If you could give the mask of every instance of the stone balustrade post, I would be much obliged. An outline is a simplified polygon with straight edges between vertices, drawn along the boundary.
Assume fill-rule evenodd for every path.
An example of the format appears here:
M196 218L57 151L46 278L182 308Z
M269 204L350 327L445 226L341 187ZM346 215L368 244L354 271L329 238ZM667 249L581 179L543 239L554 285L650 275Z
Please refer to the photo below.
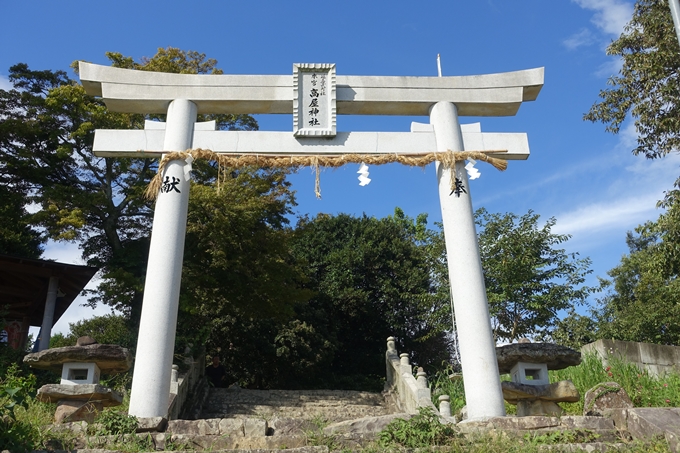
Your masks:
M439 403L439 411L441 416L446 417L451 417L451 412L450 399L449 395L442 395L438 397Z
M427 375L422 368L417 369L419 370L416 376L417 376L417 383L419 388L429 388L428 386Z

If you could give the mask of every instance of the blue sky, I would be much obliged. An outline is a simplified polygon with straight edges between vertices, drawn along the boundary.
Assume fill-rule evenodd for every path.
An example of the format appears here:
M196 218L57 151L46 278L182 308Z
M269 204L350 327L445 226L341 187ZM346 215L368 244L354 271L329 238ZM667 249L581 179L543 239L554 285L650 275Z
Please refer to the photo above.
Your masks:
M632 13L632 0L501 0L408 2L404 1L285 2L265 1L119 1L112 3L73 1L31 3L6 1L1 5L4 19L0 34L0 88L8 88L8 67L22 61L34 69L68 69L74 59L108 65L104 52L114 51L139 59L167 46L199 51L216 60L227 74L291 74L293 63L336 63L338 75L436 76L436 55L441 54L443 75L469 75L545 67L545 85L536 101L523 104L515 118L460 118L463 123L480 121L484 132L528 132L531 154L527 161L511 161L508 170L502 173L482 163L477 165L483 176L471 183L473 205L494 212L513 212L520 215L532 209L546 219L553 216L558 220L554 231L573 235L565 248L593 259L591 285L617 263L626 251L625 232L659 215L656 204L678 175L678 156L652 161L631 154L636 132L629 123L617 137L605 132L603 126L581 120L621 62L605 55L605 46L619 35ZM348 213L380 217L391 214L397 205L412 217L426 211L431 224L441 218L433 165L424 170L393 165L369 168L371 184L359 187L355 165L321 173L322 200L314 199L314 176L305 168L291 178L297 194L299 214ZM426 117L340 117L337 130L409 131L411 121L429 122ZM292 115L257 116L261 130L292 131ZM67 262L78 262L80 252L70 244L50 244L44 256ZM74 305L55 328L66 332L69 323L92 313Z

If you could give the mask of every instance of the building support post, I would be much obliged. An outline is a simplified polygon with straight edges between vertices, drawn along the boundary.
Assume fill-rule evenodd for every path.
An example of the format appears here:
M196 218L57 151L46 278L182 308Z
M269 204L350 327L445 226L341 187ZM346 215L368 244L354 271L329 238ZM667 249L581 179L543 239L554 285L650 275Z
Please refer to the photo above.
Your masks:
M469 421L505 415L503 399L483 275L480 258L467 174L462 161L455 164L455 170L450 171L437 162L437 174L451 290L456 317L461 361ZM438 151L464 151L464 146L456 106L450 102L439 102L430 109L430 121L434 128ZM458 177L466 193L461 192L459 196L451 191L451 177Z
M152 231L132 386L129 414L139 417L163 417L167 415L177 320L190 184L184 173L185 161L173 160L166 165L163 176L163 186L156 201ZM168 108L163 151L184 151L192 147L194 126L197 118L197 105L188 100L181 99L172 101Z
M39 344L39 351L48 349L51 337L51 329L53 325L57 294L58 290L59 278L55 276L50 276L48 287L41 331L41 336Z

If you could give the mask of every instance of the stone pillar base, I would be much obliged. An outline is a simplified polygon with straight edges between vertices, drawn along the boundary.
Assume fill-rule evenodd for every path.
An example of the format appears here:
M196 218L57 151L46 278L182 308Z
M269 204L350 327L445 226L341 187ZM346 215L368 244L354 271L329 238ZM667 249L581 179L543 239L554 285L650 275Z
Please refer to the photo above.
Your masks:
M517 416L521 417L526 416L561 416L563 411L559 405L553 401L535 400L521 400L517 402Z

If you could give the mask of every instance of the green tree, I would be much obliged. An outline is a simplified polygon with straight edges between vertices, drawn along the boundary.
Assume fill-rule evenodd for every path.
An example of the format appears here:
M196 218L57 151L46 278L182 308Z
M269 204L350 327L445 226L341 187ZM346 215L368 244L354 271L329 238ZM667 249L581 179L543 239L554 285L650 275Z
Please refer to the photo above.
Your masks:
M30 226L30 216L26 210L25 203L25 194L18 191L10 185L5 185L0 182L0 254L4 254L30 258L39 258L42 253L42 245L45 239L42 235Z
M633 152L651 158L661 157L680 148L680 53L680 49L671 16L667 0L636 0L633 16L621 36L608 46L606 54L622 58L623 63L618 75L611 77L607 83L612 87L602 90L599 95L600 100L594 104L584 118L591 121L599 121L605 124L608 132L618 133L629 114L634 120L637 134L637 145Z
M33 71L25 64L18 64L10 68L9 78L15 88L8 91L0 90L0 184L23 196L26 203L36 203L41 209L30 217L31 224L44 228L46 235L52 239L74 241L78 243L88 264L102 268L102 282L90 299L91 305L106 303L137 319L140 311L152 214L151 203L141 195L157 167L156 159L138 159L96 158L92 152L94 129L140 129L145 118L140 115L110 113L101 100L87 95L81 85L68 77L64 71ZM157 70L180 73L220 73L215 60L205 58L204 54L169 48L158 50L156 55L139 63L118 53L106 53L114 66L144 70ZM208 119L216 119L221 129L252 129L257 127L252 117L245 115L220 115ZM197 163L195 174L199 181L213 180L217 171L208 165Z
M57 347L74 346L78 338L84 336L89 336L101 344L113 344L121 346L133 351L136 346L137 332L130 330L125 316L116 314L108 314L99 316L69 324L69 331L67 335L57 334L51 337L50 342L50 348Z
M294 307L307 301L311 292L302 288L303 275L290 252L290 229L288 225L295 199L284 170L241 169L227 173L218 186L193 184L190 196L178 332L180 349L183 344L206 345L209 353L214 354L219 348L221 357L234 378L238 378L240 385L261 388L281 386L290 387L292 382L302 382L306 371L322 359L324 348L311 327L294 321ZM319 357L305 357L304 349L314 350ZM318 350L310 346L310 341L318 346Z
M569 309L578 304L583 303L592 291L590 287L583 285L586 275L591 272L589 258L579 259L576 253L569 253L558 247L569 239L569 235L552 233L556 221L553 217L541 226L539 222L539 216L531 211L519 217L513 213L499 214L490 214L483 208L475 212L481 258L494 333L496 338L512 342L524 336L547 335L555 325L559 318L560 311Z
M661 215L657 221L644 224L637 228L637 235L629 233L627 239L630 253L622 257L620 264L607 273L612 279L604 283L611 290L599 302L598 308L594 313L598 318L598 337L632 341L666 344L680 344L680 283L677 278L679 268L677 259L678 229L677 219L680 207L675 201L667 213Z
M298 224L293 244L294 255L305 264L305 273L309 280L306 286L316 294L299 313L300 318L334 341L337 347L332 363L333 372L343 376L362 375L383 376L385 339L392 334L401 342L400 349L412 352L414 362L421 366L440 365L442 360L449 360L451 351L446 331L449 325L448 297L442 298L436 287L428 265L425 230L426 216L421 216L415 221L407 217L397 208L394 216L381 219L366 216L354 217L343 214L332 216L321 214L314 219L302 218Z

